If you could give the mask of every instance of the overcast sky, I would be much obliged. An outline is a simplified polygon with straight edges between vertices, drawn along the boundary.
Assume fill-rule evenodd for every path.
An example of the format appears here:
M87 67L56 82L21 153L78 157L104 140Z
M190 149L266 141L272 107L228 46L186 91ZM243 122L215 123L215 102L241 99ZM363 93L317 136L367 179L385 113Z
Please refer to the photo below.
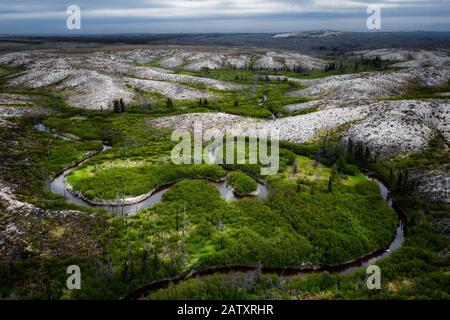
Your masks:
M353 31L366 31L367 9L368 4L377 4L381 6L382 31L406 31L421 30L450 31L450 0L386 0L382 1L334 0L122 0L74 0L70 1L60 0L0 0L0 34L66 34L127 33L178 33L207 32L275 32L326 29ZM69 5L78 5L81 9L81 30L67 30L66 25L67 14L66 10Z

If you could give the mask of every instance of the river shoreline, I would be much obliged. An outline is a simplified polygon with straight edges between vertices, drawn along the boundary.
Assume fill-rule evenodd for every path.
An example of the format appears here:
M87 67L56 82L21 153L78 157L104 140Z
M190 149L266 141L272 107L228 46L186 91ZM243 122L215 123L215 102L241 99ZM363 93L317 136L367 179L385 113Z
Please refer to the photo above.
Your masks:
M94 208L103 208L112 213L125 215L135 214L141 210L152 206L156 203L162 200L163 194L180 181L173 181L167 182L159 186L144 194L134 197L123 198L118 200L90 199L67 183L65 179L68 174L102 152L112 148L103 142L102 148L90 152L82 159L57 173L50 182L50 189L55 193L63 196L69 202L79 205ZM229 187L226 182L227 175L217 180L206 178L200 178L211 183L218 189L221 196L228 201L232 201L247 197L250 198L263 198L267 196L268 192L265 183L258 179L254 179L258 182L258 188L254 193L243 196L239 195L234 189ZM63 139L81 141L80 137L58 133L51 130L41 123L37 123L34 127L39 131L45 132ZM223 167L228 171L233 169Z
M390 196L390 191L382 181L382 179L376 173L361 169L367 177L375 181L380 187L380 193L389 206L393 208L398 218L398 223L395 234L392 241L385 247L375 250L360 257L355 258L339 264L325 266L311 265L295 267L261 267L257 265L245 265L215 266L199 271L191 271L188 275L184 274L172 277L156 280L133 291L120 298L122 300L136 300L141 299L157 290L166 288L171 284L177 284L185 280L217 274L246 273L256 273L259 267L262 274L276 274L280 276L298 276L323 272L345 274L350 274L359 269L375 263L377 261L388 256L394 251L402 246L406 232L406 223L404 214L395 203ZM383 188L389 192L383 193Z
M406 230L405 215L396 205L391 197L391 193L383 181L382 177L373 172L360 168L361 172L368 178L376 182L380 188L380 194L390 207L394 209L399 221L393 240L385 247L339 264L326 266L310 265L279 267L273 267L261 268L261 266L244 265L216 266L197 271L191 271L188 275L184 274L172 277L156 280L133 291L121 298L121 300L133 300L140 299L159 289L167 288L171 284L176 284L182 281L190 278L203 277L215 274L224 274L240 272L245 273L256 272L260 267L262 273L269 274L277 274L281 276L291 276L325 272L333 273L348 274L353 272L358 269L376 262L380 259L389 256L391 252L401 247L403 243ZM102 148L91 152L85 157L57 174L51 183L51 189L56 193L64 195L67 199L67 192L72 196L71 199L73 203L95 207L99 207L103 206L109 209L116 207L124 213L124 209L129 207L131 214L134 209L136 213L140 210L138 205L144 203L158 193L158 197L149 206L154 204L162 199L162 194L177 182L173 182L167 183L143 195L133 198L126 199L129 201L135 200L140 202L134 203L110 204L113 202L102 202L101 206L85 197L85 196L67 188L65 181L65 176L73 170L100 153L111 148L110 146L103 144ZM227 189L234 194L231 188L226 187L226 176L218 181L207 180L214 184L223 183ZM258 188L262 182L259 179L255 179L258 183ZM267 190L265 190L265 197L267 194ZM53 185L57 182L58 186ZM222 197L226 198L221 192ZM118 212L110 211L114 213Z

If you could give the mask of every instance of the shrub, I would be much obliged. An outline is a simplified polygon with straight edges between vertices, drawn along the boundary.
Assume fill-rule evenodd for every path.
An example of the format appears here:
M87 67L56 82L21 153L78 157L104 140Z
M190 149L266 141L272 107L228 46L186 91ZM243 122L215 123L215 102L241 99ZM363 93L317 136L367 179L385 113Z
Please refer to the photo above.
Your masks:
M240 195L240 196L247 195L256 190L257 189L257 185L256 181L245 174L241 172L231 172L227 180L228 185L232 186L236 193Z
M362 195L368 195L375 194L379 194L379 187L375 182L371 181L363 181L361 182L360 182L355 186L356 192Z

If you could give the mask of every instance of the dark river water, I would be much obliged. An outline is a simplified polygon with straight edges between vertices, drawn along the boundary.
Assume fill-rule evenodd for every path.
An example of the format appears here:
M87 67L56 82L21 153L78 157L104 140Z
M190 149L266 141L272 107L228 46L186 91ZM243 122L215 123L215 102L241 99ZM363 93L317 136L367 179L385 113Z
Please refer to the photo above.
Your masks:
M400 212L396 211L399 218L399 223L393 239L387 248L381 249L356 259L335 266L287 268L264 268L262 272L269 273L275 273L286 276L291 275L297 275L313 273L326 272L345 274L349 274L360 268L364 268L391 254L394 251L402 246L405 236L405 225ZM99 153L107 150L112 147L103 144L102 149L93 153L84 160L75 165L63 171L52 180L50 184L51 189L54 193L62 195L70 202L79 205L91 207L103 208L114 213L128 215L134 214L161 201L163 194L169 190L173 184L161 188L142 201L133 204L125 205L120 204L112 206L92 204L69 192L65 183L65 177L71 172ZM124 299L137 299L150 293L158 289L167 287L171 283L177 283L185 280L185 275L176 277L158 280L139 288L125 296ZM246 266L236 265L234 266L221 266L215 267L205 270L191 272L191 277L200 277L218 273L243 272L255 272L255 266ZM233 201L240 198L227 186L226 181L220 182L211 182L219 191L221 196L228 201ZM378 179L372 174L365 174L369 179L376 182L379 186L380 190L380 194L390 207L395 209L391 198L389 189ZM265 185L257 181L258 183L258 193L257 198L263 198L267 197L268 191ZM71 139L66 136L59 135L52 132L43 125L38 123L35 128L58 136L65 139ZM211 159L215 160L215 151L209 153Z
M101 152L103 152L111 148L109 145L103 145L102 150L91 154L84 160L73 166L68 168L57 175L50 183L50 189L55 193L64 196L67 201L74 204L96 208L103 208L115 214L130 215L135 214L141 210L152 206L161 201L164 194L166 192L173 186L173 184L167 185L156 190L144 199L131 204L124 204L119 200L115 205L102 205L90 202L70 191L65 181L66 176L71 172L82 165L87 161ZM228 201L234 201L240 199L227 185L226 180L218 182L209 182L217 188L223 198ZM257 181L257 196L253 196L253 198L263 198L267 197L268 192L267 188L264 184ZM53 132L40 123L34 126L37 130L49 133L64 139L71 140L67 137ZM210 155L211 159L215 160L215 150Z

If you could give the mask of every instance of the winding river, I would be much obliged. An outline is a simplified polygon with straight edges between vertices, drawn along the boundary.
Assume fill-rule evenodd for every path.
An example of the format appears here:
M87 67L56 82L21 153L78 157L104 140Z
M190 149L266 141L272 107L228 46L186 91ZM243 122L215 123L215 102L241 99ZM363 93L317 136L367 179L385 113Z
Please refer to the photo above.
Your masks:
M363 256L340 264L328 266L306 266L279 268L268 268L264 267L261 271L266 274L276 274L280 276L298 276L302 275L326 272L331 273L350 274L361 268L365 268L370 265L374 264L381 259L387 257L393 252L401 247L405 239L406 226L403 213L395 206L390 196L390 192L386 185L372 173L366 171L365 175L371 180L376 182L380 188L380 194L390 207L394 209L398 217L399 221L394 237L387 248L383 248L367 254ZM200 278L209 276L215 274L226 274L239 272L242 273L255 273L258 266L246 265L232 265L230 266L218 266L198 271L193 270L187 275L181 275L173 277L156 280L137 289L122 297L121 300L134 300L141 299L155 291L161 289L166 288L171 284L176 284L191 278Z
M102 208L115 214L128 215L135 214L143 209L148 208L161 201L163 196L175 183L171 183L164 185L143 197L138 197L139 200L128 202L125 204L120 200L113 204L99 204L88 200L72 191L70 187L66 184L66 177L69 173L78 168L91 159L100 153L112 148L104 143L101 149L90 153L82 160L58 173L50 183L50 188L52 192L63 196L69 202L78 205L96 208ZM225 179L220 180L222 181L211 182L218 190L222 198L228 201L234 201L241 198L228 186ZM49 129L43 123L38 123L33 127L40 131L45 132L66 140L81 140L73 136L57 133ZM247 197L262 198L267 197L268 193L267 187L261 181L257 181L257 195ZM216 151L209 152L210 159L215 162Z
M345 274L349 274L360 268L366 267L389 255L394 251L402 246L404 240L406 228L403 215L395 205L390 196L390 191L382 181L374 174L366 171L365 175L371 180L375 181L380 186L380 194L390 207L396 211L399 219L399 223L393 239L387 248L383 248L370 253L358 258L337 265L327 266L306 266L279 268L263 268L262 273L273 273L283 276L301 275L306 274L325 272ZM82 160L59 173L50 183L51 190L55 193L62 195L70 202L79 205L94 207L101 207L114 213L127 214L132 214L151 206L160 201L163 195L173 184L167 185L152 193L146 198L139 202L127 205L101 206L93 204L77 196L71 192L65 182L65 176L98 154L111 148L110 146L104 144L101 150L94 151ZM181 275L174 277L157 280L143 286L126 295L122 299L128 300L141 298L159 289L165 288L172 283L176 284L188 278L197 277L203 277L214 274L222 273L243 272L250 273L256 271L256 266L246 265L235 265L231 266L219 266L206 269L199 271L193 270L187 275ZM220 182L210 182L217 187L217 188L224 199L231 201L239 199L227 185L225 180ZM55 133L41 124L39 124L34 127L40 131L44 131L64 139L74 139L69 136ZM263 198L267 196L267 187L258 181L258 197ZM210 159L214 159L216 154L210 154Z

